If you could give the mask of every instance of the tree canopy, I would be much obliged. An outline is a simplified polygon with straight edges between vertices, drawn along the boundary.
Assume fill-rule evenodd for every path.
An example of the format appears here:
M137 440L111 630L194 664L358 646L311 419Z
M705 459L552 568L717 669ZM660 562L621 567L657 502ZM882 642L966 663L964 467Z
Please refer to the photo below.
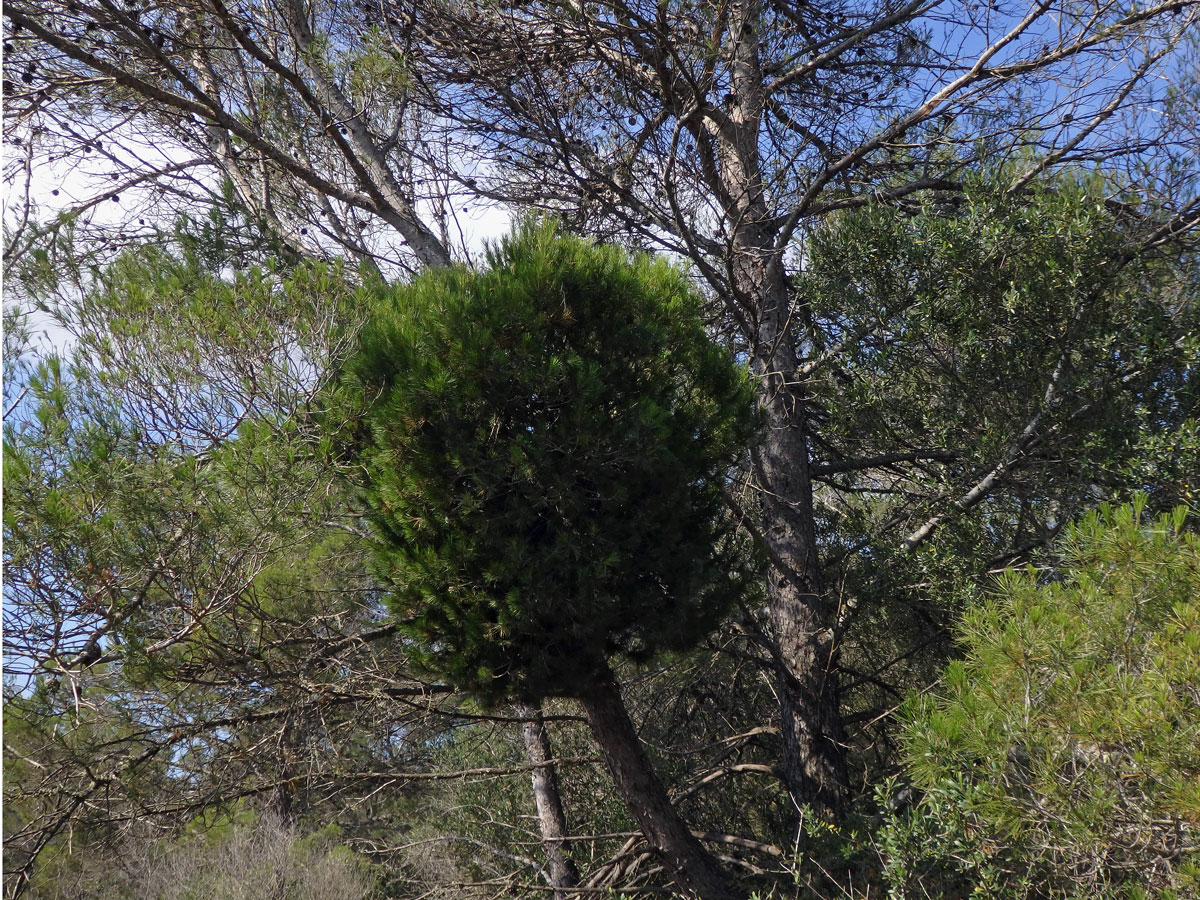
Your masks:
M712 900L739 895L679 818L640 748L610 670L611 656L644 662L667 650L687 651L711 631L731 605L754 589L755 563L733 533L736 522L724 513L723 488L757 421L749 377L704 331L698 299L680 272L665 263L528 224L493 250L484 273L452 268L427 274L402 290L387 291L363 330L360 348L347 365L350 381L366 404L361 448L367 516L375 527L377 568L420 666L491 704L501 699L579 698L617 785L648 840L685 891Z
M613 655L644 661L663 651L688 649L713 628L732 603L752 588L755 569L724 512L721 489L756 425L749 377L704 332L699 299L680 272L665 262L590 243L546 226L527 225L491 251L486 272L452 269L429 273L403 288L384 291L362 333L360 348L346 366L352 383L368 401L363 449L369 517L376 527L379 570L424 666L483 698L569 696L585 693Z
M121 894L104 873L155 856L203 889L239 880L196 873L211 864L366 857L373 866L331 866L390 897L677 892L721 900L751 891L828 896L1113 890L1138 854L1054 793L1018 784L1028 769L978 757L1021 790L976 792L965 755L935 778L905 754L898 710L912 691L941 697L960 624L985 606L996 573L1031 562L1055 572L1062 531L1097 506L1143 490L1153 511L1194 502L1200 447L1197 227L1200 223L1200 3L829 0L263 0L10 0L4 5L5 361L6 891L41 896ZM525 236L526 264L495 251L486 272L448 267L477 257L465 230L485 207L502 214L551 213L566 233L617 243L624 251ZM1150 818L1163 812L1126 783L1098 779ZM69 338L38 354L23 340L43 323ZM746 390L743 365L753 386L753 423L722 405ZM664 251L682 270L628 254Z
M811 467L822 462L824 427L812 375L839 345L807 340L795 281L813 231L838 211L884 202L908 209L934 198L952 200L979 166L1010 163L1005 189L1014 195L1075 165L1106 174L1108 199L1120 205L1145 249L1176 246L1197 224L1196 3L1175 0L1134 8L1118 2L1007 4L825 0L818 2L490 2L279 0L258 4L189 0L163 7L134 0L14 0L6 5L6 136L23 149L5 164L9 184L29 184L43 162L72 176L54 189L66 210L31 188L10 221L4 258L15 261L70 223L103 255L153 237L156 204L195 211L228 197L293 254L322 258L343 254L395 281L469 256L461 221L491 203L556 213L581 232L686 257L723 312L720 328L732 351L746 354L767 424L758 434L744 518L756 527L768 557L766 638L776 674L783 771L794 807L835 808L849 795L848 738L840 710L842 605L825 558L825 514L814 501ZM956 519L960 497L948 492L924 520L933 531Z

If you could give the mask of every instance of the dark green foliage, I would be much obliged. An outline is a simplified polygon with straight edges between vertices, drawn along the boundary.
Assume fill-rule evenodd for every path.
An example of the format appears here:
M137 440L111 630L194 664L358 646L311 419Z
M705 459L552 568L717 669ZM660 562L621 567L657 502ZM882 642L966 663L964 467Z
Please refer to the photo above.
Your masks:
M378 565L422 665L490 701L506 696L575 695L584 690L613 653L640 660L665 650L687 647L708 631L755 574L732 540L722 514L721 481L756 426L749 380L704 333L697 299L680 273L665 262L559 235L550 227L527 226L490 254L490 270L478 274L461 268L435 272L383 296L350 369L352 383L375 400L368 416L370 434L362 449L370 514L378 532Z
M1063 179L1012 195L1003 172L977 175L954 204L929 204L909 213L879 206L851 214L819 231L810 245L811 263L800 288L820 341L848 343L832 376L821 387L823 455L832 461L903 450L940 449L946 455L928 460L919 476L926 488L890 504L907 517L935 512L947 499L942 486L968 489L998 464L1006 464L1002 478L960 544L999 553L1047 533L1049 518L1061 522L1089 508L1099 491L1127 496L1131 485L1124 468L1146 432L1179 428L1198 411L1192 368L1200 351L1194 260L1173 260L1139 248L1135 226L1110 211L1103 184Z
M926 796L912 812L899 816L884 836L894 880L923 897L965 877L982 897L1186 897L1200 887L1200 727L1200 540L1179 530L1185 510L1143 525L1140 503L1087 516L1060 545L1062 559L1052 577L1033 568L1007 573L994 600L968 615L959 632L967 654L947 670L938 692L910 706L905 741L911 777Z
M960 610L978 600L988 573L1044 550L1064 525L1104 500L1125 500L1136 490L1148 491L1155 508L1187 500L1196 464L1196 362L1200 357L1200 302L1194 257L1139 246L1141 223L1121 214L1098 179L1062 177L1014 194L1004 170L971 175L961 195L902 208L880 204L834 217L810 240L807 271L795 284L808 324L806 354L843 345L814 381L819 459L817 504L826 545L826 579L858 603L842 647L849 707L887 710L909 689L928 683L947 662L949 627Z

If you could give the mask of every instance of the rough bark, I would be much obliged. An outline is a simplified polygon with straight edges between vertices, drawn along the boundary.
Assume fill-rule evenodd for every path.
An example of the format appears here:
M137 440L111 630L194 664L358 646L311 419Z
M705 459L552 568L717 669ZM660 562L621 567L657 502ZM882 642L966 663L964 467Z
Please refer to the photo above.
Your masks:
M761 11L758 0L746 0L733 8L735 42L731 55L731 104L729 119L718 140L721 164L718 170L728 218L733 222L730 271L733 300L746 311L745 320L756 324L751 338L753 370L760 380L760 400L767 426L763 440L755 450L756 477L763 501L763 530L772 561L767 594L780 702L784 779L794 804L829 810L840 806L846 784L843 727L840 717L834 633L836 611L823 596L809 468L809 420L803 385L797 381L797 345L778 232L766 195L759 143L765 79L759 54L761 42L757 27Z
M577 887L580 881L578 869L570 855L568 837L569 833L555 769L552 763L553 753L540 706L530 703L517 705L517 714L525 720L522 724L521 731L527 759L531 767L531 779L537 817L547 860L549 885L554 891L554 900L564 900L571 895L570 889Z
M795 371L794 360L779 359L792 354L776 354L763 378L762 399L767 414L768 432L759 450L759 478L764 488L764 534L777 563L769 572L767 593L780 696L784 778L794 803L834 811L841 805L847 780L836 665L835 608L822 592L808 464L808 440L804 402L792 383Z
M844 732L839 707L834 605L823 593L809 466L808 414L801 385L798 381L794 338L788 326L788 297L779 266L745 264L740 275L746 288L754 290L762 305L754 369L760 380L760 402L765 412L766 432L754 455L756 477L763 500L763 532L773 563L768 573L767 596L780 705L784 781L795 805L834 811L841 805L847 781ZM763 259L764 254L747 249L746 260Z
M661 859L682 893L705 900L739 900L745 896L703 847L678 814L647 758L624 705L615 679L610 671L605 671L598 678L590 694L580 698L590 728L620 794L635 818L647 842Z

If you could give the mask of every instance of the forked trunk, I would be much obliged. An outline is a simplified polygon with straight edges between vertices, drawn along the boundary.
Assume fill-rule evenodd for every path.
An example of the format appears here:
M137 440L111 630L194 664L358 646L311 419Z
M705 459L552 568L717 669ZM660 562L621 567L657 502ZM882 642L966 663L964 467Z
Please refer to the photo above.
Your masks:
M646 840L660 858L682 893L705 900L741 900L745 896L694 836L680 817L652 768L627 713L614 677L607 669L598 678L590 694L580 698L590 727L620 794L637 821Z

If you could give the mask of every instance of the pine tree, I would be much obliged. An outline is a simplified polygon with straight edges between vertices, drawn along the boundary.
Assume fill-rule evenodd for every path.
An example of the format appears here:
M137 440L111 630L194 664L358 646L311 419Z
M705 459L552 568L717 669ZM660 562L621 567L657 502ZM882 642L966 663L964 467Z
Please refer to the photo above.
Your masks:
M431 272L404 289L387 291L363 334L361 351L349 366L351 387L370 401L360 448L379 569L420 664L490 703L565 695L581 700L614 779L646 835L684 890L710 899L734 895L728 880L679 819L641 750L608 664L613 656L639 660L691 646L708 632L757 574L722 516L722 482L756 425L750 380L705 334L698 301L682 274L665 262L557 235L552 227L528 225L489 254L490 269L479 274L460 268Z
M909 772L921 801L896 815L882 837L891 880L903 896L952 895L952 882L967 883L974 898L1178 898L1193 896L1200 885L1200 708L1196 694L1200 668L1200 538L1186 530L1186 506L1153 520L1144 515L1145 496L1126 506L1102 507L1068 528L1052 565L1004 572L990 601L967 614L958 632L966 657L948 667L936 691L909 702L904 740Z

